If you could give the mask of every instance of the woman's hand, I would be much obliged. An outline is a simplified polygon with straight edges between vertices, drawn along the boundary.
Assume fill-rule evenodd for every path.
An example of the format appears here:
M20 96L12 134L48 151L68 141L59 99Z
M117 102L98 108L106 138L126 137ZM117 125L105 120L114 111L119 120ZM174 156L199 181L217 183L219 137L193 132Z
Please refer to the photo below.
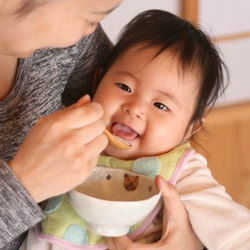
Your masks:
M114 238L108 238L107 241L110 250L140 250L138 249L146 250L146 249L150 250L154 249L155 250L159 249L170 250L185 250L199 250L203 249L203 246L193 231L189 221L188 215L184 207L174 186L168 183L161 177L157 175L156 180L156 184L161 191L162 191L162 195L164 204L163 217L163 230L161 240L155 243L148 244L138 243L133 243L127 236L123 236Z
M107 145L107 138L103 133L105 126L102 120L103 111L100 105L96 103L90 103L90 98L86 95L75 104L65 109L43 118L38 122L22 144L14 159L9 164L16 175L35 200L38 202L42 201L50 197L58 195L68 191L85 180L89 176L96 164L99 155Z

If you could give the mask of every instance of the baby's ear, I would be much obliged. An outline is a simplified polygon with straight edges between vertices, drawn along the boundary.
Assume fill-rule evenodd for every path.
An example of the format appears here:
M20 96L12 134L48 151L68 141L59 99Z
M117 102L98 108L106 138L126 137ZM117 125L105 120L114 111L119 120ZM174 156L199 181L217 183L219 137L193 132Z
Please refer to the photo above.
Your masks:
M202 118L196 121L189 125L188 129L186 131L184 138L183 137L183 142L184 142L190 138L192 136L198 132L205 124L205 119L203 116Z
M205 124L205 118L203 117L197 121L193 124L193 128L191 136L198 132Z

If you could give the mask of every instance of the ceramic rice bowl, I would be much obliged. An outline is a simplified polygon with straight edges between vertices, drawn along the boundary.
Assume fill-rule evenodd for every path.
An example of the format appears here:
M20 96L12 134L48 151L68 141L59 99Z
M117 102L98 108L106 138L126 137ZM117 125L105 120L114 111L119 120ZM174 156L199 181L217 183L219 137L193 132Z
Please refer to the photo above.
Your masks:
M69 199L74 209L86 222L89 230L98 234L106 236L120 236L128 233L131 226L134 225L142 220L155 208L161 197L161 193L155 185L154 180L146 176L119 169L100 167L96 167L90 177L83 183L69 192Z

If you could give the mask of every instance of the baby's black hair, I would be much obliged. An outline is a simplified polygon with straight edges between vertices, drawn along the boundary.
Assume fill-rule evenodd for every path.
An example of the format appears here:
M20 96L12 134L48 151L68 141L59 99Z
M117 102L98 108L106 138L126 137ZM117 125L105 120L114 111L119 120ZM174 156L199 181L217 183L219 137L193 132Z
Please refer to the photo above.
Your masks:
M224 72L228 77L228 71L226 66L220 57L214 45L209 37L200 29L194 26L192 23L166 11L160 10L149 10L143 12L130 21L124 28L120 34L117 44L114 47L109 57L105 68L100 78L102 78L114 62L123 54L131 48L139 44L145 44L143 48L154 47L159 47L159 50L155 57L163 52L167 50L171 51L173 56L176 56L180 63L183 74L187 72L195 73L200 81L200 88L197 100L197 106L194 114L190 122L196 121L202 118L206 109L213 106L218 97L225 91L224 76Z

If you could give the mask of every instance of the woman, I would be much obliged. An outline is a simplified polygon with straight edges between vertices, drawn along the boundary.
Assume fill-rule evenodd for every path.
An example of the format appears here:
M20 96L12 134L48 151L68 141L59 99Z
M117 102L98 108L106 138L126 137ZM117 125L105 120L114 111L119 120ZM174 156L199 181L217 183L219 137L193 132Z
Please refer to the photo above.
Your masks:
M62 101L67 105L74 103L82 94L90 92L93 73L97 66L104 61L111 45L109 41L98 24L105 16L119 5L122 0L53 0L49 1L41 0L14 0L10 1L0 0L0 124L1 143L0 152L0 199L1 205L0 212L1 216L0 225L0 248L7 249L17 249L23 239L23 234L31 227L44 218L42 211L38 204L50 197L66 192L85 180L91 172L96 163L98 155L106 147L107 139L103 134L104 126L102 119L103 109L95 103L87 104L83 99L61 111ZM161 180L158 185L164 193L167 215L164 222L171 221L165 227L164 235L154 248L174 249L180 249L178 239L187 234L187 244L182 240L183 247L190 242L190 249L202 247L190 227L185 211L174 190ZM138 249L142 246L135 245L126 238L122 237L110 242L111 249L115 247L130 249ZM143 245L142 249L153 249L150 245ZM186 220L178 219L183 216Z

